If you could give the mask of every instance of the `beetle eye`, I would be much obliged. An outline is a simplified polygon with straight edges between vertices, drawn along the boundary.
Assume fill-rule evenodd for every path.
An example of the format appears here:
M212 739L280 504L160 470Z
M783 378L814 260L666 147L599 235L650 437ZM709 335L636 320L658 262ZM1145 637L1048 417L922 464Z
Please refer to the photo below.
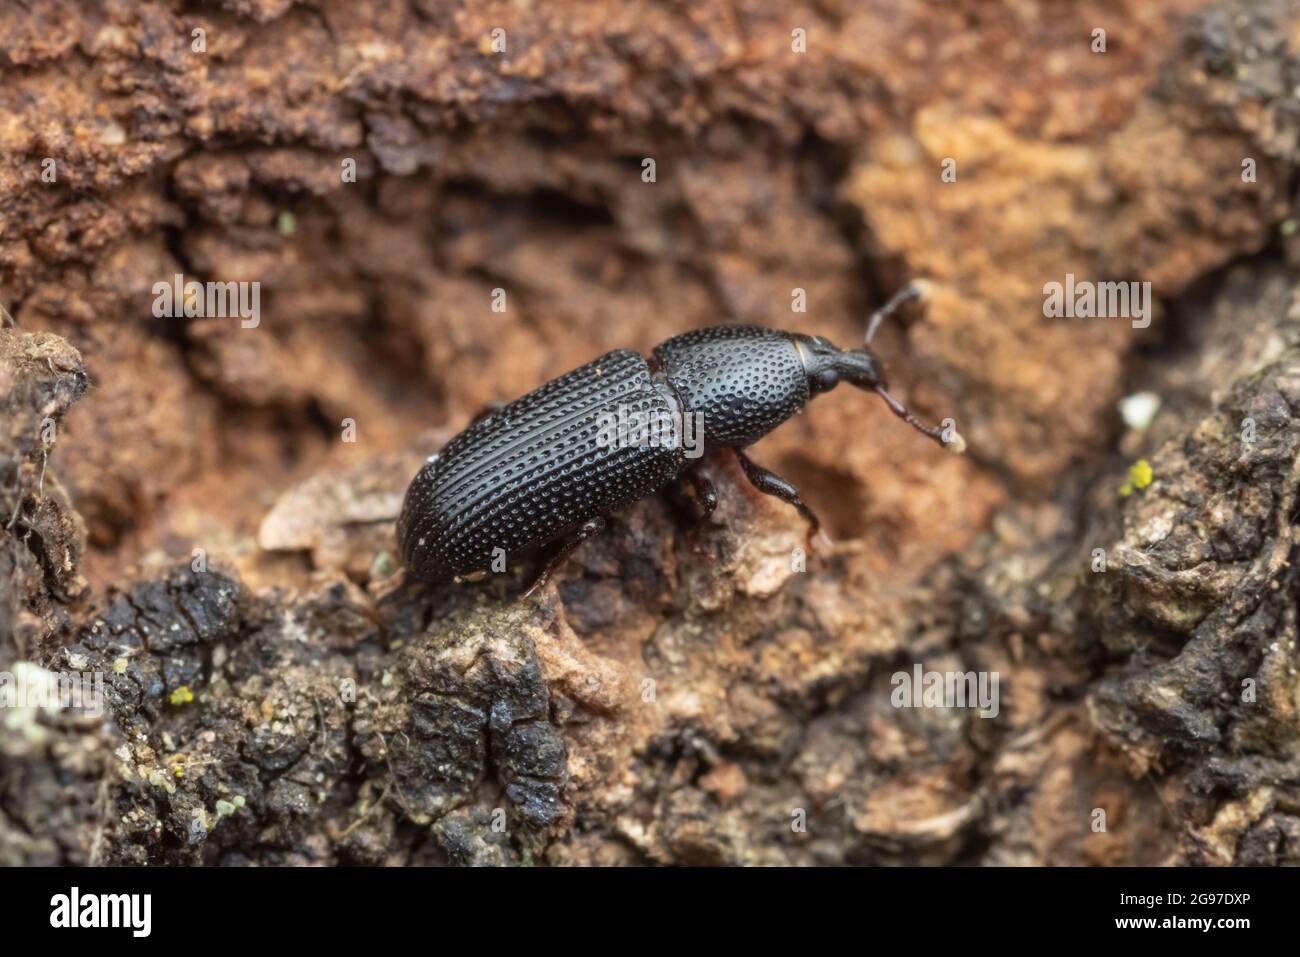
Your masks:
M819 392L825 392L833 389L839 384L839 378L837 372L833 370L827 370L818 374L815 379L815 389Z

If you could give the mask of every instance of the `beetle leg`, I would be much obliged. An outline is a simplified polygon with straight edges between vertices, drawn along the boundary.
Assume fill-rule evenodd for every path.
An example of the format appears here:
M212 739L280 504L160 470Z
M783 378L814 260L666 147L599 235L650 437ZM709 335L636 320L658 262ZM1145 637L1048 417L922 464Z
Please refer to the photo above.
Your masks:
M473 425L490 416L498 412L505 407L506 403L501 401L494 400L489 402L478 412L471 418L469 425Z
M556 568L565 561L578 546L604 529L606 524L604 518L598 515L585 521L548 561L539 576L520 597L524 599L528 598L545 585Z
M778 498L796 508L809 524L807 535L807 541L810 546L821 529L821 523L815 514L802 500L797 488L793 484L750 460L744 452L737 448L736 455L747 478L752 485L761 492Z
M714 483L696 469L691 468L679 475L668 487L668 496L675 513L679 514L683 522L696 527L706 522L717 508L718 497Z
M696 489L694 499L701 513L697 521L704 524L711 517L718 504L718 498L715 485L710 479L698 472L692 472L691 479Z
M697 525L705 523L716 509L718 502L716 488L713 482L696 469L691 469L680 476L675 486L678 501L683 512L690 511L692 524ZM688 496L685 487L689 483L693 492ZM694 509L690 508L693 501Z

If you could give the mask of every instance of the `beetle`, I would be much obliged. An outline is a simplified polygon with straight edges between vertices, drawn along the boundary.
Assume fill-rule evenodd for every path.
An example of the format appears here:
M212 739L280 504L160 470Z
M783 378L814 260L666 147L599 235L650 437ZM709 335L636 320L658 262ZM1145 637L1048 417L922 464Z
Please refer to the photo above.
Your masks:
M702 415L704 444L732 448L751 485L790 504L806 518L810 542L821 524L793 484L752 461L743 450L791 417L813 398L844 382L878 394L892 412L925 435L960 453L965 445L958 433L924 424L887 391L884 367L869 347L880 322L923 292L918 282L903 289L871 317L860 349L842 350L823 338L754 326L724 325L683 333L657 346L648 360L632 350L614 350L508 404L482 413L424 464L408 487L397 525L398 550L412 576L437 583L485 574L496 558L559 542L561 546L523 596L531 596L574 549L604 528L605 514L654 493L688 471L703 520L717 507L716 489L689 462L679 435L662 442L611 442L601 433L616 410L631 411L643 421L685 422L684 416Z

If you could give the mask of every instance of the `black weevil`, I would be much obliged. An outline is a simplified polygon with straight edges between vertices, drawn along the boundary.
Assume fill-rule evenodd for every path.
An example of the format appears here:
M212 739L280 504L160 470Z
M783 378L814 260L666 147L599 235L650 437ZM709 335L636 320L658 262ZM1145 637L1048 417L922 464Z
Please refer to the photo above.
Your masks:
M614 350L496 410L482 414L425 464L409 485L397 526L399 552L408 570L421 580L446 581L487 571L497 559L558 541L563 543L525 595L532 594L567 555L604 526L604 514L652 494L687 471L705 518L718 502L712 483L694 470L679 435L666 441L609 441L605 432L612 415L630 410L642 421L682 422L701 413L705 444L733 448L748 480L761 491L793 505L808 520L810 538L821 525L792 484L751 461L742 450L787 420L812 398L844 382L878 393L893 412L925 435L960 453L965 444L955 430L926 426L887 391L883 366L869 347L880 321L921 292L913 283L871 316L862 349L841 350L823 338L752 326L724 325L681 334L656 347L649 361L631 350Z

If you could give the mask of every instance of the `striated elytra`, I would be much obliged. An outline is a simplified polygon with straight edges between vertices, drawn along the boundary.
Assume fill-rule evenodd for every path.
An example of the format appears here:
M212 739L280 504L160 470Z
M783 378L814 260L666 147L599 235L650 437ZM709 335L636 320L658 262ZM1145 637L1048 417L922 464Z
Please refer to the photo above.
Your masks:
M711 483L693 468L698 450L690 442L692 423L702 426L702 445L733 448L750 483L796 507L809 523L809 539L821 525L792 484L752 462L742 450L787 420L813 397L845 382L879 394L893 412L924 434L959 452L965 447L957 432L924 425L887 392L883 366L868 346L881 320L921 292L916 285L906 288L872 316L862 349L841 350L823 338L751 326L719 326L678 335L657 347L649 360L630 350L614 350L496 410L481 415L422 467L408 488L396 529L401 560L415 577L438 583L486 572L505 557L559 541L560 547L526 594L532 594L571 551L604 526L604 515L659 490L678 477L689 477L706 518L718 501Z

